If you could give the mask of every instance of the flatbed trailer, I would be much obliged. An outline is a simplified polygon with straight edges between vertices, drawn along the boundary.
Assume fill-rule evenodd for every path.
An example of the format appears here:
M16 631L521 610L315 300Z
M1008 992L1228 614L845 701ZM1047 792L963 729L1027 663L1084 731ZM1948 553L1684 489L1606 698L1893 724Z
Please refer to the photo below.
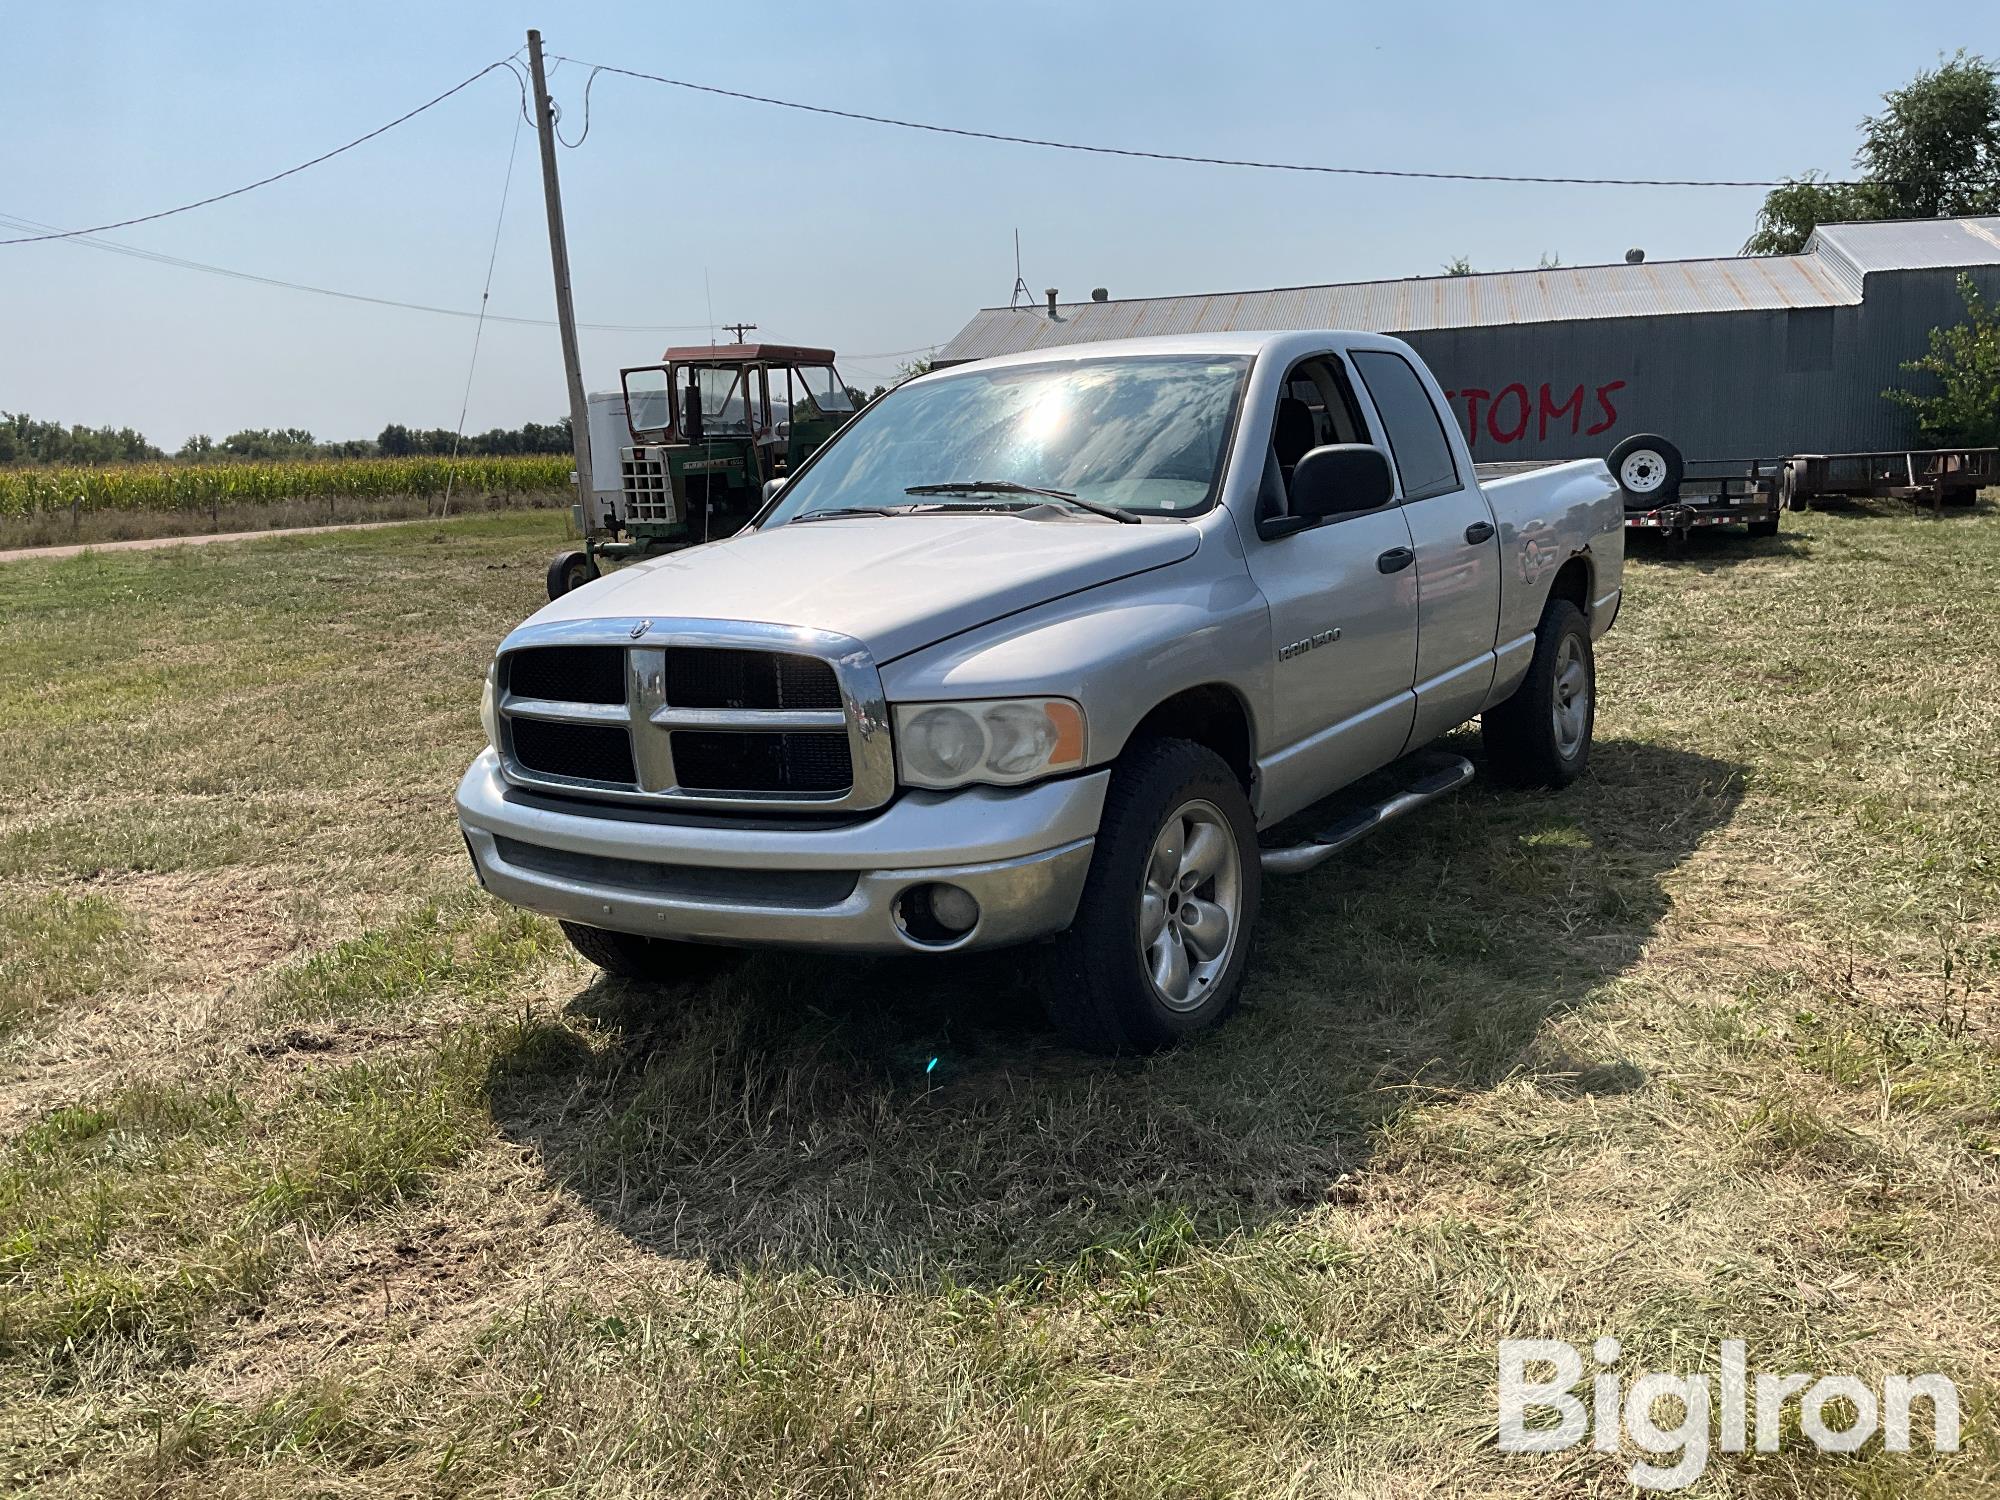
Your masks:
M1989 447L1837 454L1794 455L1786 459L1780 479L1783 502L1788 509L1803 510L1816 500L1833 497L1899 498L1933 507L1972 505L1980 489L2000 483L2000 448Z
M1684 537L1695 530L1741 523L1753 535L1776 535L1783 510L1807 510L1814 502L1837 498L1894 498L1940 512L1944 506L1970 506L1982 488L2000 484L2000 448L1958 448L1715 460L1686 460L1680 481L1643 500L1627 493L1626 528Z
M1783 511L1808 509L1813 502L1838 497L1898 498L1939 511L1945 506L1970 506L1982 488L2000 485L2000 448L1963 448L1731 459L1684 459L1666 439L1641 434L1613 449L1610 464L1624 491L1626 530L1658 533L1680 541L1697 530L1742 524L1752 536L1776 536ZM1481 478L1535 470L1556 460L1515 460L1477 463Z

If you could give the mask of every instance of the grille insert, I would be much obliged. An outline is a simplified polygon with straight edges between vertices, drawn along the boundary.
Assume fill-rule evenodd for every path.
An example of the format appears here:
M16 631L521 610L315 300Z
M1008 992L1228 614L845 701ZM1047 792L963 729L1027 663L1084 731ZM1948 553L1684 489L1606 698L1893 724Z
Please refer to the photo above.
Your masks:
M625 701L623 649L610 646L559 646L530 648L512 652L508 659L508 690L520 697L577 703L621 704Z
M848 739L844 732L751 733L683 730L672 734L672 752L678 784L690 791L826 793L845 792L852 784L852 765Z
M670 648L666 654L666 701L677 708L835 710L842 708L842 697L832 664L822 659L795 653L733 649L733 648Z
M526 769L544 774L629 786L637 784L628 731L622 726L594 725L516 718L509 720L514 758Z

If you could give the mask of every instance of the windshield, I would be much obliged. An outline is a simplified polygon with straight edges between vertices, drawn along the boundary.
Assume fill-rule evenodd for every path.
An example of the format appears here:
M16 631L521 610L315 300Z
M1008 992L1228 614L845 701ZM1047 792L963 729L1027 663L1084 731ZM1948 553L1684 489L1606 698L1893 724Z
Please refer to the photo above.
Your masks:
M1161 356L983 369L978 366L892 391L866 410L786 488L767 526L823 510L911 504L910 488L973 481L1054 489L1141 515L1186 515L1205 508L1214 497L1231 421L1249 364L1248 358ZM1035 503L1033 495L971 492L925 495L923 508L1023 506Z
M823 413L845 415L853 410L853 405L833 368L829 366L801 366L796 368L802 389L802 397Z
M706 431L745 432L749 426L749 416L745 400L746 390L743 370L725 367L695 367L691 372L693 382L698 390Z

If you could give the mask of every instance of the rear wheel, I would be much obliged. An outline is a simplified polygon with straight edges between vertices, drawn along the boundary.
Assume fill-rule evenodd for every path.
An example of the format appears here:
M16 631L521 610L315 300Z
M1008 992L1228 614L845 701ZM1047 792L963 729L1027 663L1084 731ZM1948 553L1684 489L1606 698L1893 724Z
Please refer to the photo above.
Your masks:
M1595 695L1594 658L1587 619L1574 602L1558 599L1546 607L1527 674L1511 698L1482 715L1482 733L1491 776L1508 785L1562 787L1575 780L1587 766L1594 725Z
M1214 752L1186 740L1144 741L1128 750L1113 774L1086 883L1073 925L1058 941L1048 1003L1052 1019L1075 1043L1103 1052L1156 1050L1217 1023L1238 1003L1262 886L1254 816L1238 778Z
M654 984L691 983L706 979L741 960L739 950L608 931L562 920L558 925L577 952L596 966L617 977Z

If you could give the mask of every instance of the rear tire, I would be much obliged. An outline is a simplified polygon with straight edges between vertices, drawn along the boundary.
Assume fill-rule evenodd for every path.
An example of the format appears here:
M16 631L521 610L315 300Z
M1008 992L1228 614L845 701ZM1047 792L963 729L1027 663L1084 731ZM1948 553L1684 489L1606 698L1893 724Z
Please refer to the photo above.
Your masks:
M1747 526L1748 534L1754 538L1765 538L1777 536L1780 529L1780 516L1774 512L1770 517L1749 522Z
M1057 942L1046 998L1051 1019L1071 1041L1090 1050L1107 1053L1155 1051L1218 1023L1239 1002L1258 910L1262 878L1254 815L1240 781L1216 753L1188 740L1148 740L1128 748L1112 774L1089 871L1074 921Z
M1490 775L1505 785L1560 788L1574 781L1587 768L1594 725L1595 701L1594 657L1587 618L1573 602L1558 598L1545 608L1527 675L1511 697L1483 714L1481 724Z
M729 948L667 940L594 928L562 920L558 925L577 953L601 969L619 978L652 984L691 983L704 980L741 960L741 952Z

